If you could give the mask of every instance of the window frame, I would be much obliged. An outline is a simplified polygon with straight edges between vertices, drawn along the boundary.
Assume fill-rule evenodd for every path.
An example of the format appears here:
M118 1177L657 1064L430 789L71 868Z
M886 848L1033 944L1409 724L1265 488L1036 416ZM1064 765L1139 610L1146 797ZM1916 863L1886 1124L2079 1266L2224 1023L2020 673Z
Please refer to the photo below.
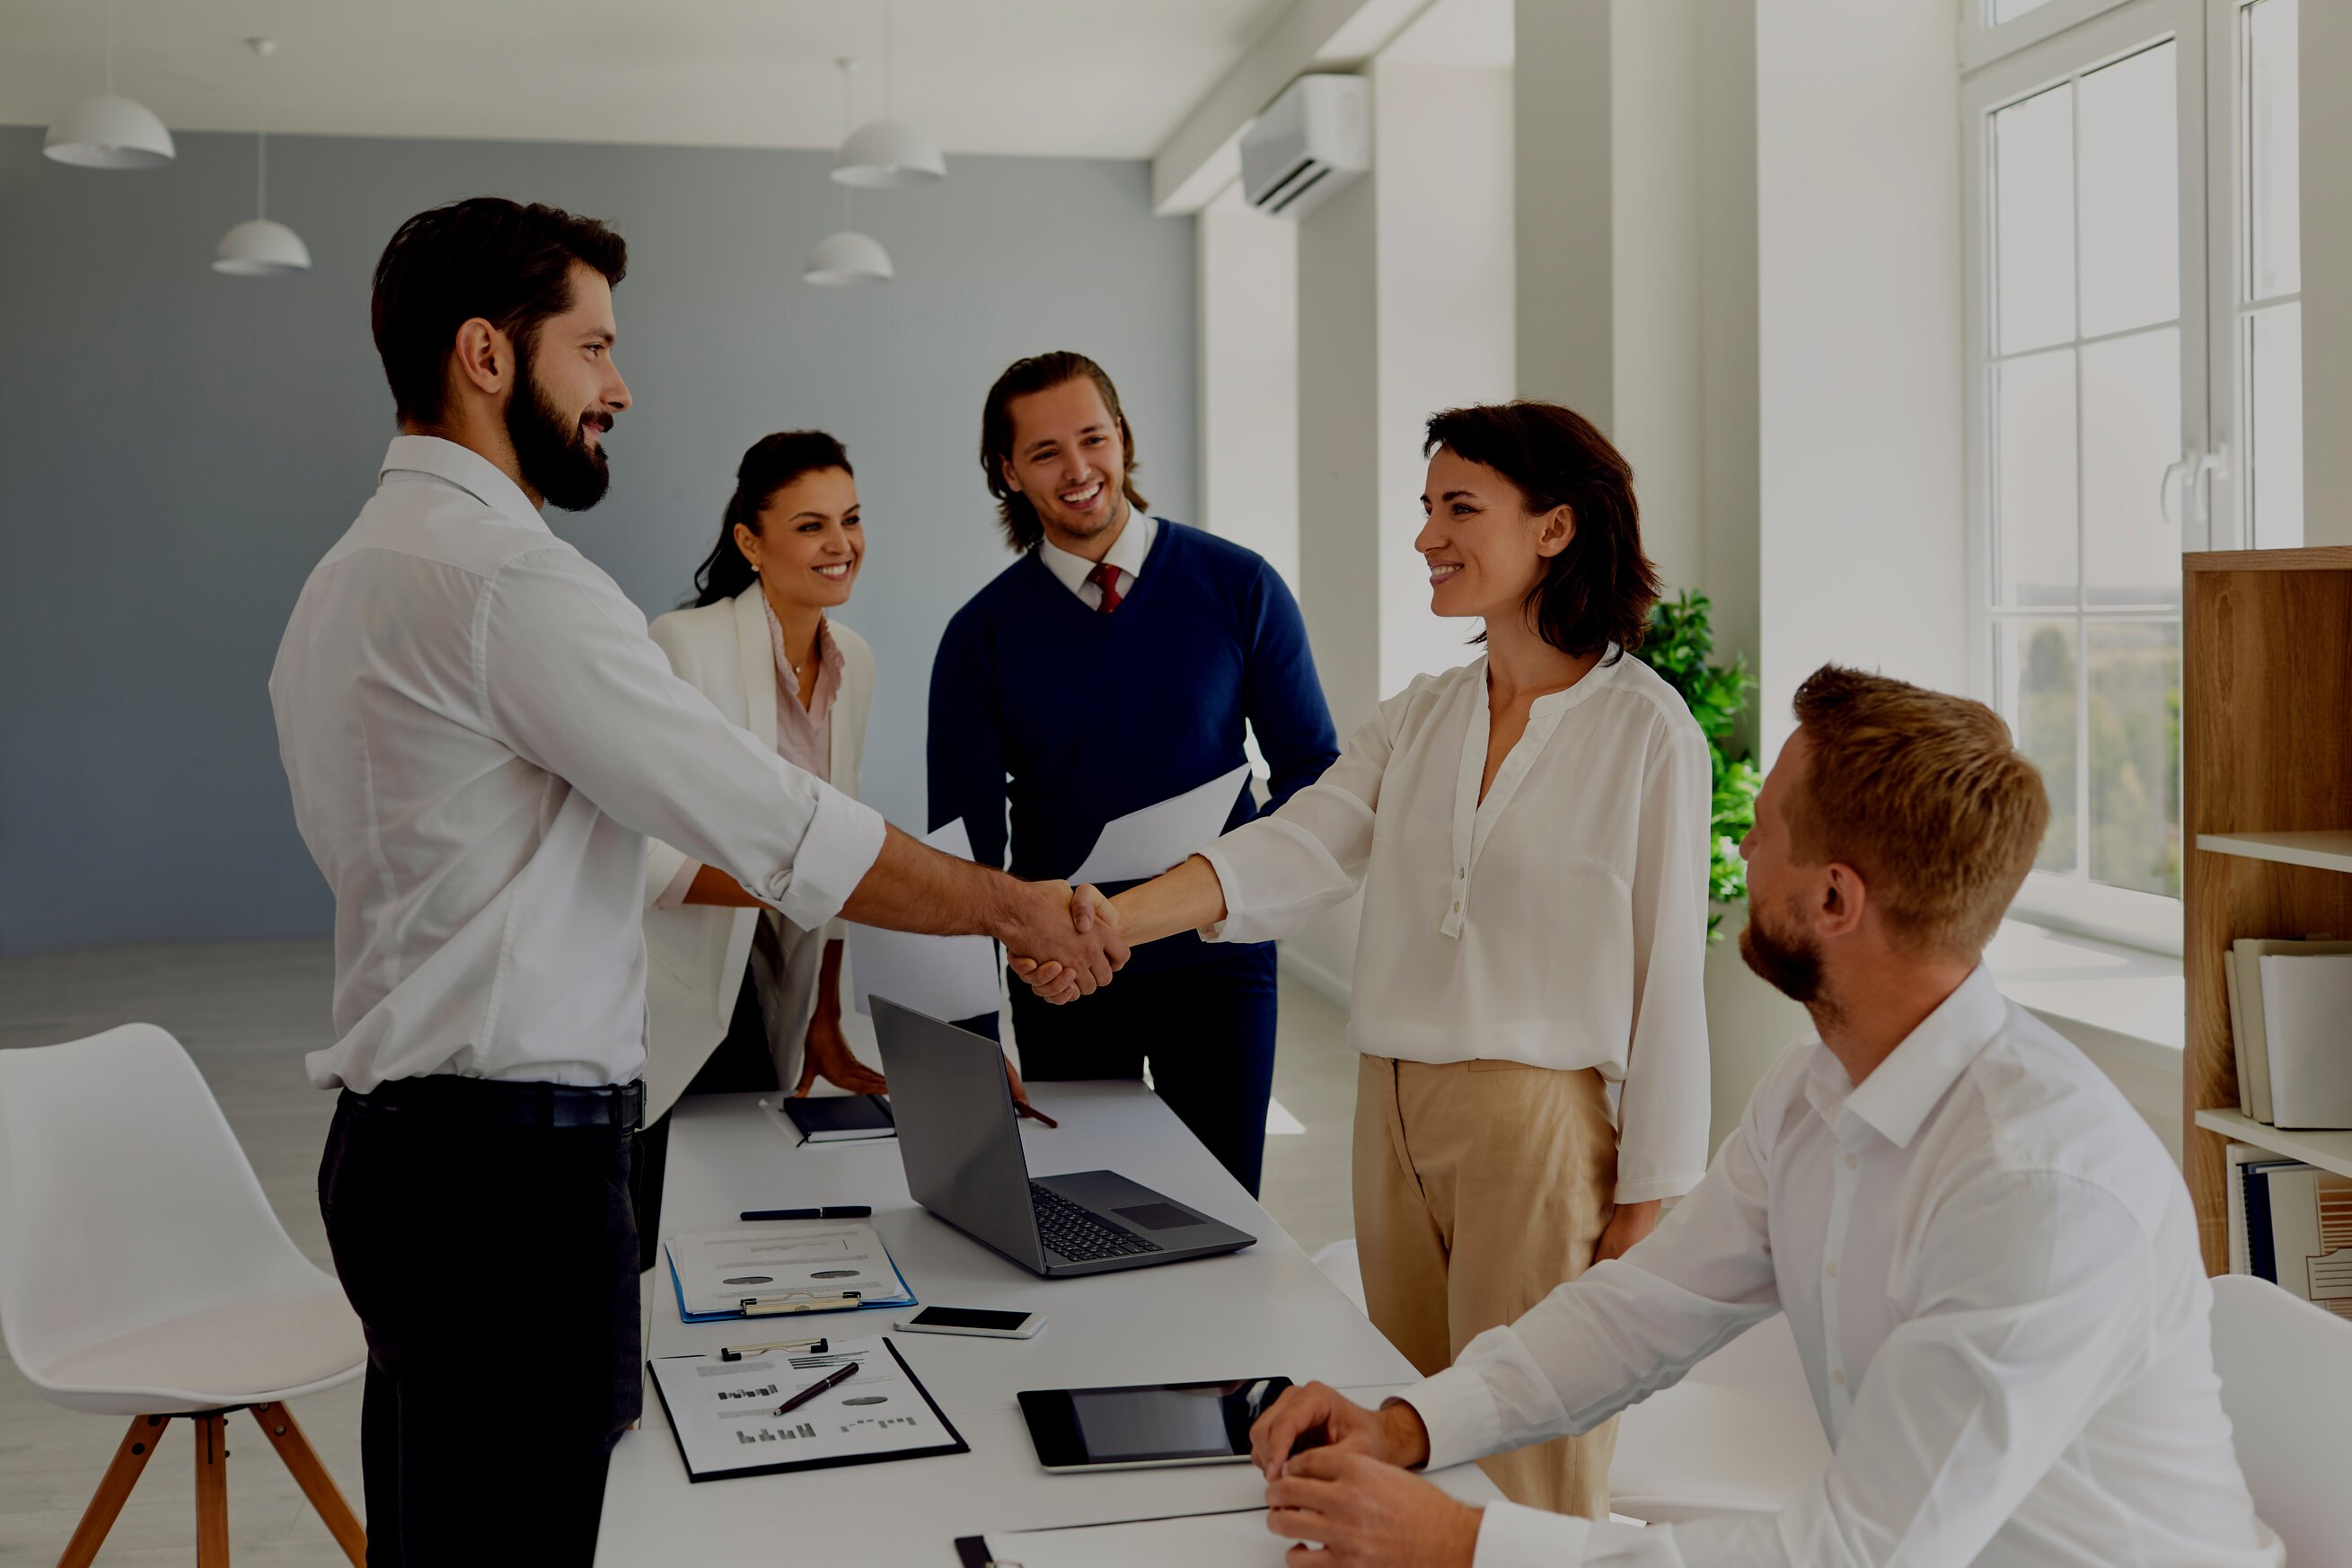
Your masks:
M2210 10L2236 11L2235 0L2053 0L2000 27L1964 25L1961 85L1963 201L1969 659L1979 697L2000 706L1996 641L2000 621L2033 611L2027 606L1995 606L1996 530L1992 382L2000 356L1993 334L1994 225L1990 207L1993 116L1997 110L2137 54L2168 37L2176 47L2180 290L2181 447L2184 457L2211 449L2212 404L2217 403L2211 244ZM2075 876L2035 871L2015 901L2017 916L2083 934L2178 955L2183 947L2180 899L2116 888ZM2076 647L2076 816L2082 864L2087 864L2089 769L2086 747L2089 646L2080 636ZM2085 609L2078 582L2077 605L2064 613L2084 631L2099 619L2179 624L2179 614ZM2182 550L2208 547L2207 512L2181 498ZM1962 0L1976 18L1984 16L1985 0ZM2234 261L2219 287L2236 289ZM2084 527L2078 492L2077 549ZM2234 363L2226 372L2234 396Z

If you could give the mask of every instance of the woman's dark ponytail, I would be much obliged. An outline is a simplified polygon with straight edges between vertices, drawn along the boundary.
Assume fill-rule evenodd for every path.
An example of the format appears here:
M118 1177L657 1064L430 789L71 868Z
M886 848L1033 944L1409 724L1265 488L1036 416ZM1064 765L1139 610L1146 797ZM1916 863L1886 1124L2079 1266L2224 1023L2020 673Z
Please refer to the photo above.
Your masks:
M806 474L834 468L855 476L845 448L834 437L819 431L787 431L765 436L747 451L738 468L736 487L725 508L719 541L695 574L692 606L700 607L737 597L757 581L757 574L737 543L735 530L739 523L758 534L761 511L779 490Z

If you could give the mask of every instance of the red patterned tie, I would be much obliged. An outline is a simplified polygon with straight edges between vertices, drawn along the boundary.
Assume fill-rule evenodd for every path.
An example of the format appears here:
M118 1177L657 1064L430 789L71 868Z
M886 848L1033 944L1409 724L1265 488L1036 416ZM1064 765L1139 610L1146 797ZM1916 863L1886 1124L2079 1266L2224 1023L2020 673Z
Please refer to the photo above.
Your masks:
M1123 600L1118 587L1119 569L1106 563L1097 563L1088 574L1087 581L1101 589L1101 596L1098 607L1099 613L1107 615L1116 610Z

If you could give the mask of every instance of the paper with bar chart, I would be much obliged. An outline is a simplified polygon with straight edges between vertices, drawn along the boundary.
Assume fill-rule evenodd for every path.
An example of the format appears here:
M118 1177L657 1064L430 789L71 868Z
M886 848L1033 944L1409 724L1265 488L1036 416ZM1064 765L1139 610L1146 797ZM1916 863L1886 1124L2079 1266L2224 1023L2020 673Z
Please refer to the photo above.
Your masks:
M824 1354L765 1354L727 1363L710 1356L662 1357L648 1363L690 1479L697 1482L731 1477L968 1452L964 1443L885 1335L861 1339L834 1339ZM846 1380L782 1415L777 1411L794 1395L853 1363L859 1370Z

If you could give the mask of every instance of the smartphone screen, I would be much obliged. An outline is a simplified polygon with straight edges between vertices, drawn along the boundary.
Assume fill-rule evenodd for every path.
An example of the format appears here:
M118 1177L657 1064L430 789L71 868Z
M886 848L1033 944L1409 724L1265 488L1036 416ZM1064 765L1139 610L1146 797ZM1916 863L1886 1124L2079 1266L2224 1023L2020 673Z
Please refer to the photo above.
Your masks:
M1006 1331L1017 1330L1032 1316L1027 1312L929 1307L920 1310L910 1321L923 1325L950 1329L970 1329Z

